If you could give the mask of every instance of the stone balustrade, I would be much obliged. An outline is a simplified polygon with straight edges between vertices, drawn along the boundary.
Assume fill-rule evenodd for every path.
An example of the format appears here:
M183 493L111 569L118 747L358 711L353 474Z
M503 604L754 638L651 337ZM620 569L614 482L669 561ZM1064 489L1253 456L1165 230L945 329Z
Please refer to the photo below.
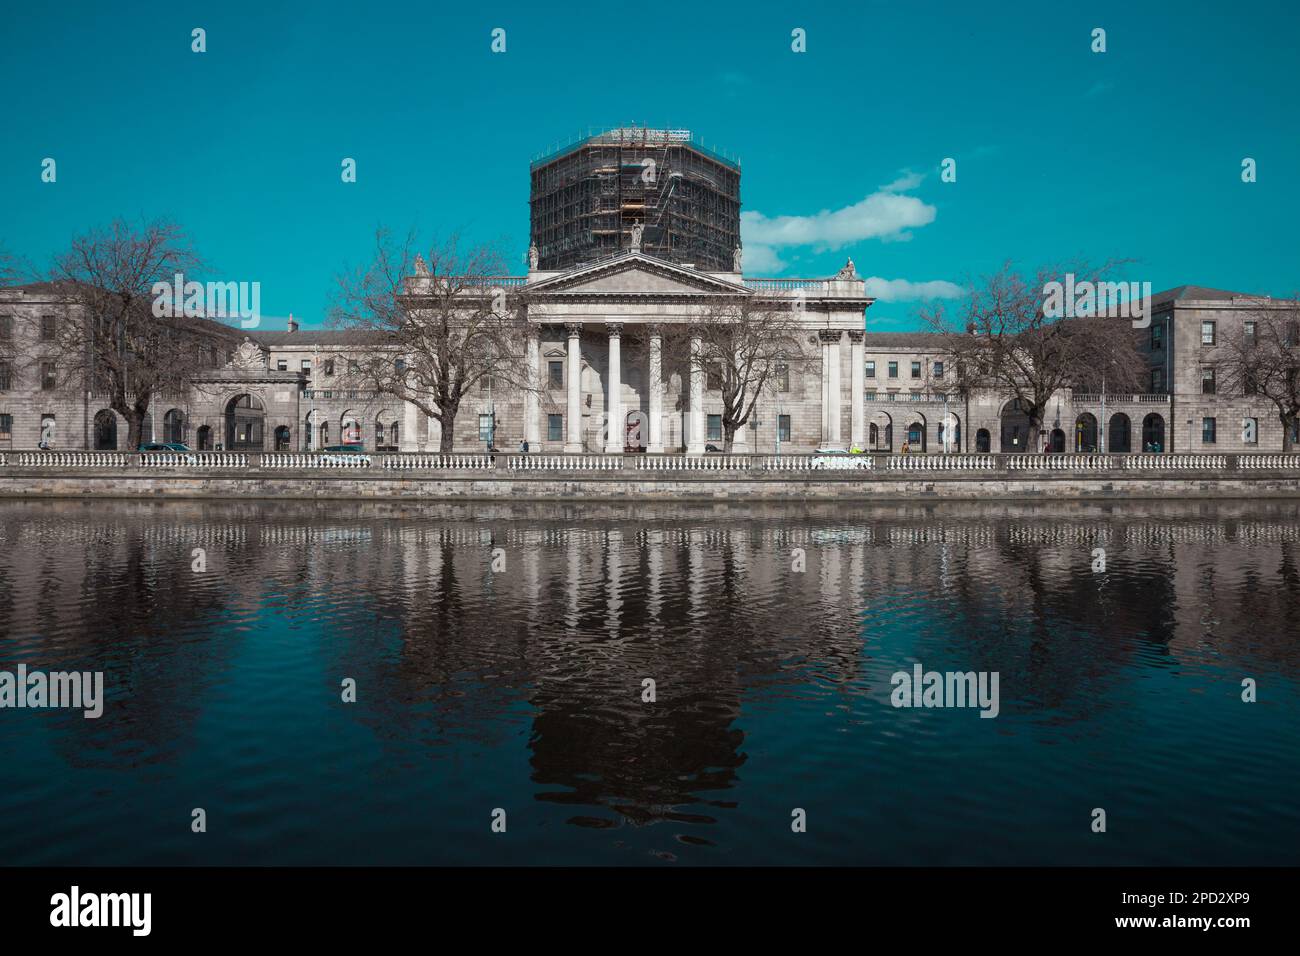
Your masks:
M541 455L402 453L349 454L322 452L155 452L143 453L55 450L0 452L0 467L17 471L36 469L47 471L116 470L245 471L359 470L364 469L403 473L484 472L586 473L619 472L772 474L817 471L853 471L895 475L943 473L1029 475L1060 473L1122 473L1136 471L1168 473L1242 471L1300 472L1300 454L1015 454L807 455L678 455Z

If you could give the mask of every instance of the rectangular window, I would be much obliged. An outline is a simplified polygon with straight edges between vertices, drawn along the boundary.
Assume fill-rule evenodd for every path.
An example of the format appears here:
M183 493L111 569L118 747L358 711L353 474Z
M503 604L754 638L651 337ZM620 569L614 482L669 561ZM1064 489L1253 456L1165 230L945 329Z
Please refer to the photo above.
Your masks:
M1201 370L1201 394L1216 394L1216 373L1214 367L1203 367Z
M491 442L493 439L493 415L490 413L486 414L480 414L478 418L479 440L483 442Z
M1202 424L1202 438L1203 444L1212 444L1216 443L1216 418L1212 417L1204 417Z
M548 384L550 389L556 390L563 389L564 385L564 361L557 360L548 362Z
M51 315L41 316L41 341L52 341L56 338L57 328L57 320L56 316Z
M866 371L865 373L867 378L876 378L876 364L874 360L865 362Z
M560 414L548 414L548 429L547 440L551 442L559 442L563 441L563 416Z
M898 378L898 361L892 361L888 363L888 378Z
M1255 321L1246 321L1244 324L1244 342L1247 347L1255 346L1257 339L1257 334L1256 332L1257 326Z
M7 391L11 389L12 385L12 366L7 362L0 362L0 391Z
M486 392L490 391L491 385L491 375L483 375L479 381L479 392Z
M52 362L43 362L40 364L41 380L41 386L42 390L54 390L57 386L57 373L56 364Z
M1150 332L1150 349L1154 351L1163 349L1163 336L1164 326L1161 324L1152 324Z
M8 414L0 414L0 441L12 441L12 416Z
M789 375L789 365L781 364L775 367L776 390L779 392L790 392Z
M1258 419L1252 418L1245 418L1243 421L1243 432L1242 437L1245 444L1258 444Z
M938 379L943 378L944 370L944 361L935 361L933 365L934 378Z
M923 364L919 361L913 361L911 364L911 379L921 379L921 366Z
M1150 373L1151 381L1151 392L1157 394L1164 393L1164 370L1161 368L1153 368Z
M1203 321L1201 324L1201 344L1204 346L1212 346L1216 344L1216 323L1213 321Z
M722 440L722 415L707 415L707 441L717 441Z
M12 339L12 333L13 321L11 316L7 315L0 315L0 340L8 340Z
M323 363L323 371L326 376L334 376L334 359L326 359Z
M287 371L287 359L277 359L277 371Z
M778 416L778 429L779 439L787 442L791 440L791 416L783 414Z
M302 372L311 372L312 368L312 359L302 359L300 365Z

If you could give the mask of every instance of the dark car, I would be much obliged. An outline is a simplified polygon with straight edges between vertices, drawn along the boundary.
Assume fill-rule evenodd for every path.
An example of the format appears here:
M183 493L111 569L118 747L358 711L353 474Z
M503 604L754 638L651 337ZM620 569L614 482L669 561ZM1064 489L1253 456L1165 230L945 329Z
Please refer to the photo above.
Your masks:
M342 444L340 445L327 446L322 449L321 460L327 463L346 466L351 465L370 465L370 456L366 453L363 445L353 444Z
M141 444L138 450L141 452L164 452L187 453L192 452L192 449L184 443L177 443L151 443Z

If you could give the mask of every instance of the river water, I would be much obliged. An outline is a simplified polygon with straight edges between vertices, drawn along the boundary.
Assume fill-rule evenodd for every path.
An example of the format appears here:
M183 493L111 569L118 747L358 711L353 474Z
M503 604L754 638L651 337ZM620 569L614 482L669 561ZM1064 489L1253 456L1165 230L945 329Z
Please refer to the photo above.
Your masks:
M11 864L1235 864L1300 864L1300 502L1216 502L746 505L96 501L0 501L0 671L102 671L106 701L98 720L74 710L0 709L0 859ZM894 707L894 674L927 671L998 674L997 717L971 707ZM1244 680L1254 681L1256 701L1242 701ZM191 829L201 807L207 832Z

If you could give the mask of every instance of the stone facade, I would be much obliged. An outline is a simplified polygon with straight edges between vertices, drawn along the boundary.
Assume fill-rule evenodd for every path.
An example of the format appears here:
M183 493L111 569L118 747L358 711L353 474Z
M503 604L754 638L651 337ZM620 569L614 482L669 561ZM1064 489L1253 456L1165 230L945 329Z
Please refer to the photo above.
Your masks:
M753 296L796 303L810 343L805 360L791 364L787 389L761 397L752 426L736 434L736 453L808 452L820 446L899 452L906 440L910 453L1030 451L1005 395L958 396L944 390L952 376L928 333L867 333L870 299L851 262L833 279L813 280L745 278L740 272L710 273L633 251L560 272L538 271L501 281L528 294L528 359L543 387L537 394L502 394L487 387L463 403L456 423L455 450L484 451L487 419L496 412L495 446L513 452L526 440L531 450L544 453L703 452L721 444L721 397L702 376L664 358L663 330L689 325L699 309L720 298ZM198 449L300 451L346 442L379 451L425 451L439 448L439 426L408 403L346 386L349 357L377 345L366 333L302 330L291 324L289 331L229 330L231 344L218 367L196 377L187 394L156 397L145 439L183 441ZM1152 371L1151 388L1143 394L1061 394L1050 405L1043 438L1056 451L1268 452L1283 449L1281 427L1269 402L1202 390L1202 368L1221 360L1221 344L1202 345L1202 322L1215 322L1219 338L1245 320L1248 296L1184 286L1153 298L1152 330L1144 348ZM0 451L36 448L50 418L54 448L124 448L127 426L79 382L57 373L51 388L38 363L9 361L0 371ZM0 332L39 343L44 321L69 319L68 306L47 289L0 290ZM1257 442L1243 442L1242 418L1257 420Z

